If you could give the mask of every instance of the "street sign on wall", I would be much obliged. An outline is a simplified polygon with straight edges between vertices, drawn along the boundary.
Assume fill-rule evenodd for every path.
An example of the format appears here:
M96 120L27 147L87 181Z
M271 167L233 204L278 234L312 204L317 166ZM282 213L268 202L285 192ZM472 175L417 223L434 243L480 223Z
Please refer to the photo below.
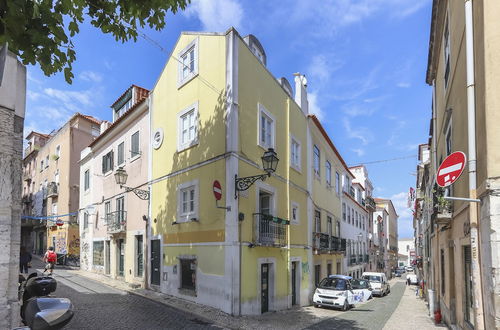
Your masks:
M64 224L65 223L61 220L60 219L56 220L56 225L59 226L63 226Z
M216 201L220 200L222 197L222 190L221 185L218 180L215 180L213 183L213 191Z
M441 187L446 187L452 184L459 178L463 171L465 166L466 160L466 156L462 151L458 151L451 154L443 161L438 170L436 180L437 184Z

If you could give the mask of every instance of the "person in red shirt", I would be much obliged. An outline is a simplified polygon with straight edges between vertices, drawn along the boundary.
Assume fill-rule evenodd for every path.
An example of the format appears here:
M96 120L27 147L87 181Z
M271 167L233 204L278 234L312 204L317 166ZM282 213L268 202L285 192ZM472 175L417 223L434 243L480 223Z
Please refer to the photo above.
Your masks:
M44 269L43 274L48 271L50 276L53 274L54 266L57 260L57 255L54 251L54 249L51 245L46 252L43 258L43 261L46 262L45 271Z

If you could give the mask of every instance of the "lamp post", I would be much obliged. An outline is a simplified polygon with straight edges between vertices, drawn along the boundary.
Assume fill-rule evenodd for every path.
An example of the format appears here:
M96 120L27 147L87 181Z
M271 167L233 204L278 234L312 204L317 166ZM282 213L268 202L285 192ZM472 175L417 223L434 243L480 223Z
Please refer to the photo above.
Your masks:
M263 156L261 157L263 168L266 173L258 175L246 177L239 178L235 174L235 200L237 197L237 191L244 191L250 188L250 186L258 180L264 181L266 178L271 176L271 174L275 172L278 164L279 160L276 153L273 148L269 148L268 150L264 152Z
M115 172L114 176L116 184L120 185L120 188L125 189L126 193L132 191L138 197L143 200L148 200L148 206L147 215L143 218L145 222L145 238L143 244L143 250L144 252L143 257L144 279L144 286L147 290L149 287L148 283L148 278L149 274L148 267L149 263L148 258L148 250L149 238L148 234L149 226L149 211L150 203L149 205L150 195L150 190L144 190L125 186L128 176L127 172L120 166Z

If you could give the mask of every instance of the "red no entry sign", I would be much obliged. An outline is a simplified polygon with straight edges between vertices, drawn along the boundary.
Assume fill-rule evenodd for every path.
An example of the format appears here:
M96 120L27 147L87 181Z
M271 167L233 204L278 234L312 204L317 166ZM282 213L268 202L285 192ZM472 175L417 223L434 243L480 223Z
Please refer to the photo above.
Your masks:
M213 191L215 198L217 201L221 199L222 197L222 190L221 185L218 180L215 180L213 183Z
M56 222L56 225L59 226L63 226L64 222L62 220L58 219Z
M437 184L441 187L447 187L453 183L459 178L463 171L465 166L466 160L466 156L462 151L458 151L451 154L443 161L438 170L438 173L436 179Z

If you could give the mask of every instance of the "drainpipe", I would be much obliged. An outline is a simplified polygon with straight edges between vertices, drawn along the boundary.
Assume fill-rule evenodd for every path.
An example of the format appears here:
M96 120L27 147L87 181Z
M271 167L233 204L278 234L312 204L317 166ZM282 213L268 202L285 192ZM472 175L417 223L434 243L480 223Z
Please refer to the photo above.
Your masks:
M466 79L467 85L467 104L468 126L468 150L469 194L469 198L476 199L477 191L476 152L475 107L475 80L474 57L473 13L473 5L472 0L465 0L465 19L466 41L466 69L467 75ZM477 329L484 329L484 315L483 311L482 286L479 261L478 213L477 206L474 202L470 202L469 208L470 224L470 232L472 265L472 277L475 305L474 313L475 321L475 325Z

